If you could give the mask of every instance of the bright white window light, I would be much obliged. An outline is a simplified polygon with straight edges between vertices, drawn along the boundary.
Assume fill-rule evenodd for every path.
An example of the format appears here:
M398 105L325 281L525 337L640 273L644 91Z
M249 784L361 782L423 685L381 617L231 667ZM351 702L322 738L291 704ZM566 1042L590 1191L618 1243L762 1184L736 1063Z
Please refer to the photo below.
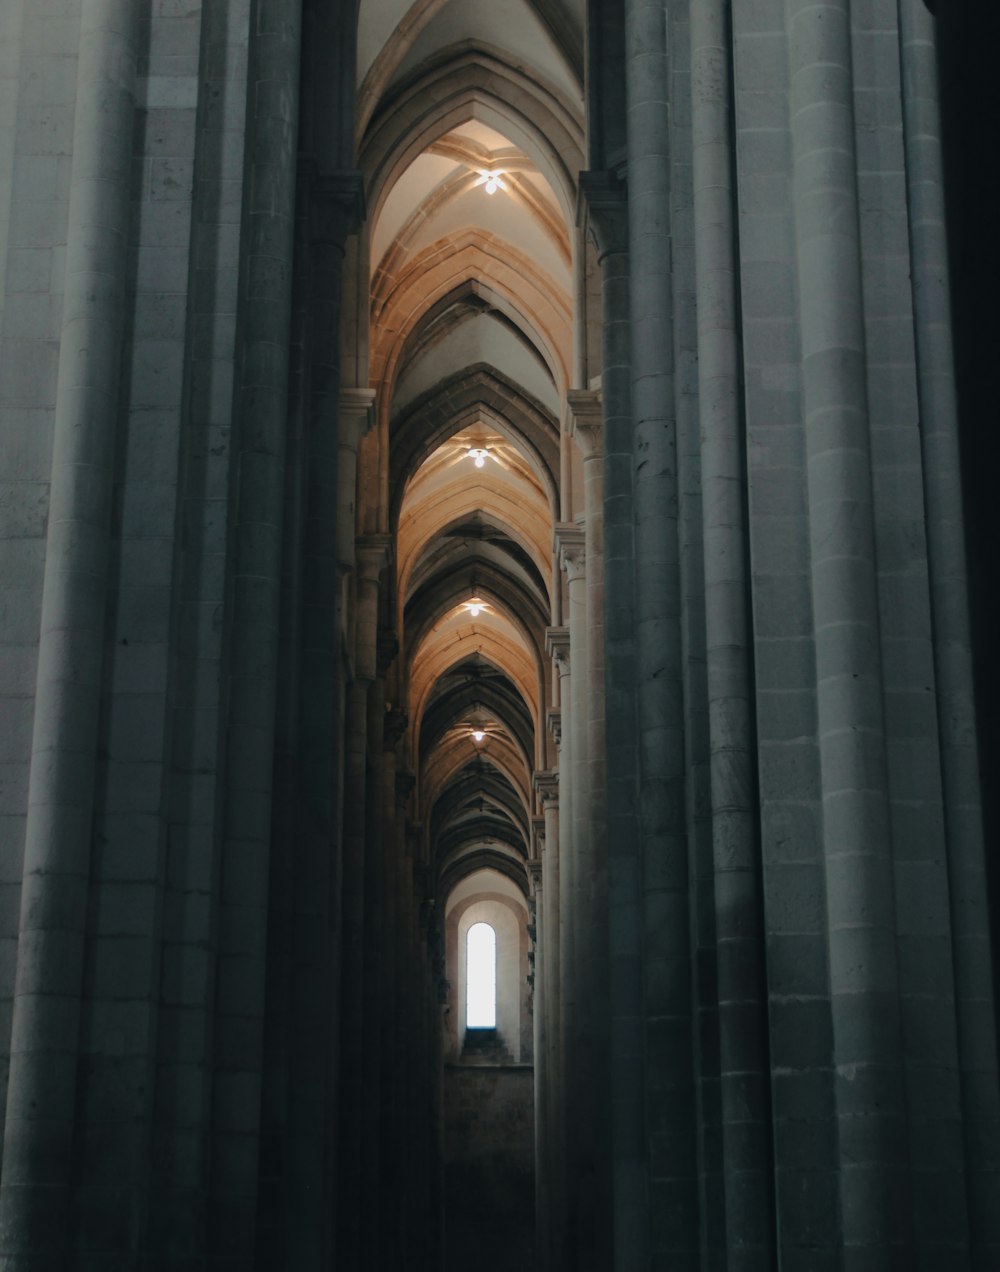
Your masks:
M481 922L471 925L467 935L467 997L466 1028L496 1029L496 936L493 926Z

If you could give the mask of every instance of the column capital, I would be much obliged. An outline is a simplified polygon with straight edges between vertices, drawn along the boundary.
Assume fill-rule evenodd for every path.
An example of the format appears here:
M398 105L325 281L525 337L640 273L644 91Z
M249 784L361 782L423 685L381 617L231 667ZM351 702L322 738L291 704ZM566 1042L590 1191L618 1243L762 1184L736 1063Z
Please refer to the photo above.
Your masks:
M537 896L542 890L542 861L536 858L528 861L527 867L532 893Z
M384 677L395 659L399 651L399 642L395 631L391 628L379 627L376 639L376 665L378 675ZM405 713L400 712L404 729L407 719Z
M413 772L406 770L399 770L395 776L395 795L398 806L403 807L409 798L415 786L416 778Z
M588 389L584 390L570 390L567 394L568 432L577 442L585 460L598 459L603 456L603 401L600 389Z
M397 707L392 707L385 712L384 720L383 737L385 750L393 750L404 734L408 723L408 717L405 711ZM399 794L398 776L397 779L396 788L397 798Z
M568 673L570 669L570 648L569 627L563 626L561 627L550 627L545 630L545 644L546 652L552 659L561 676Z
M356 452L363 436L371 430L376 420L375 403L375 390L370 388L351 387L341 389L339 399L339 443Z
M558 557L561 568L565 570L570 583L576 582L585 576L586 564L585 531L583 527L576 523L559 522L554 526L554 550Z
M577 222L597 249L599 261L611 254L628 252L628 206L626 181L610 170L582 171L579 175L579 191L577 203Z
M562 715L561 710L554 708L549 708L546 713L546 723L557 749L561 751L562 735Z
M558 808L559 798L559 777L558 770L550 770L546 771L536 771L533 776L533 786L543 810L550 808Z
M391 560L391 536L382 534L359 536L356 541L356 570L359 581L377 583L381 574Z
M317 172L310 183L309 214L308 220L310 241L314 244L327 245L343 250L349 235L356 232L366 217L363 175L357 169L342 169L325 172Z

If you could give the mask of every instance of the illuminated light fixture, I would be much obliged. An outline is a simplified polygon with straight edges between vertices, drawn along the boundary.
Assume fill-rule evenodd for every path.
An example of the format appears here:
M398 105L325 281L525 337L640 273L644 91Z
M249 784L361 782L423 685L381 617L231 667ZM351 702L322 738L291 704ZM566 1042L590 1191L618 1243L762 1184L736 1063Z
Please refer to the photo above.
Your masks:
M480 170L480 175L474 186L484 185L487 194L492 195L499 189L506 191L508 188L501 178L503 174L502 170L492 171Z
M478 744L482 743L486 735L484 730L480 728L475 728L471 730L471 735L474 741Z
M468 603L468 611L473 618L478 617L484 608L483 603L476 598Z
M489 458L490 453L487 448L477 447L467 449L467 457L472 458L476 467L480 469L484 467L487 458Z

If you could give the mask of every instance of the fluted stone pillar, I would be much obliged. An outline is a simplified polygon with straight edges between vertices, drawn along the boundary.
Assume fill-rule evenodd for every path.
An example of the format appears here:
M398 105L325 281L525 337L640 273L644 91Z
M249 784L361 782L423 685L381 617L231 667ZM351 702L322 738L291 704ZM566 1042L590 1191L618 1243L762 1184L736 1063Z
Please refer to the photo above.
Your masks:
M713 852L725 1245L729 1268L765 1272L773 1266L769 1075L754 745L745 471L736 282L737 272L732 154L729 32L724 0L704 0L691 6L693 196L698 320L698 362L707 675Z
M974 708L957 411L952 352L934 21L920 5L899 4L904 133L925 506L934 635L935 668L949 881L966 1175L973 1269L978 1272L1000 1265L1000 1107L992 964Z
M557 1038L557 1056L554 1068L556 1088L552 1105L552 1115L556 1137L555 1186L552 1197L551 1262L555 1272L568 1272L573 1265L569 1256L570 1198L570 1162L575 1160L576 1142L572 1112L570 1067L573 1063L572 1044L574 989L569 969L572 965L575 934L573 886L572 823L572 684L569 631L566 626L546 630L546 651L553 661L558 686L559 780L561 810L558 822L558 885L552 900L559 912L559 968L558 1017L553 1030Z
M568 615L572 659L579 672L572 679L572 784L570 795L572 826L570 845L572 884L570 899L574 929L571 959L562 971L573 993L572 1024L566 1041L573 1060L567 1064L567 1091L571 1110L593 1107L600 1101L601 1045L598 1029L605 1027L601 1007L601 973L606 964L606 926L599 920L605 902L596 854L604 846L593 818L589 748L591 682L589 652L592 641L589 623L587 568L584 528L562 522L556 527L555 539L561 565L568 578ZM579 1268L599 1267L608 1262L608 1200L603 1194L608 1171L608 1152L601 1135L605 1122L585 1117L573 1124L574 1151L567 1157L567 1177L572 1256Z
M882 699L883 683L879 639L853 108L850 14L848 0L787 0L794 174L793 186L808 480L813 614L816 656L818 738L822 785L829 966L840 1158L841 1217L844 1271L912 1261L910 1227L897 1218L908 1210L907 1152L902 1077L895 919Z
M91 846L93 798L109 562L109 536L128 226L138 15L129 0L92 0L82 9L69 203L64 302L55 408L54 435L30 773L0 1207L0 1258L9 1269L56 1269L66 1248L83 952Z
M542 1164L546 1177L543 1200L546 1212L540 1234L543 1238L539 1260L542 1267L549 1267L554 1257L555 1217L559 1212L562 1183L562 1160L559 1150L561 1142L559 1107L562 1091L559 1036L560 1025L559 902L559 794L558 771L534 773L534 789L544 817L541 896L541 929L544 943L542 980L543 988L542 1008L543 1018L541 1058L536 1050L536 1089L540 1084L544 1091L544 1113L536 1122L536 1135L545 1139L545 1150Z
M341 387L340 392L340 424L338 436L337 475L337 519L336 538L338 566L343 573L354 569L357 526L357 492L358 456L361 440L375 424L375 391L369 388Z
M330 1146L337 1142L337 1078L339 1034L341 860L339 850L341 784L337 777L343 768L344 698L338 530L346 519L340 508L339 451L344 431L356 431L361 423L347 414L340 389L339 328L344 253L347 238L359 226L363 211L360 173L349 171L314 175L307 190L310 244L308 313L306 339L307 427L303 446L304 504L299 552L301 572L294 859L293 980L288 1129L285 1167L291 1192L301 1200L284 1222L286 1256L296 1265L318 1264L329 1257L331 1190L317 1183L328 1176Z
M650 1146L651 1257L679 1271L698 1267L697 1172L694 1072L690 1039L692 1027L691 954L685 801L684 675L681 623L678 463L675 405L672 236L668 28L663 0L625 0L626 90L628 117L628 196L631 334L631 405L633 420L637 732L639 741L638 796L644 904L643 978L647 1060L645 1075L647 1124L653 1127Z
M389 560L389 545L386 536L368 536L356 542L354 678L347 690L342 891L343 930L341 979L342 1031L338 1205L336 1233L336 1256L348 1266L363 1266L364 1243L369 1239L361 1225L364 1142L363 1095L365 1084L365 879L366 857L369 692L376 683L379 579Z
M636 803L637 786L633 492L628 227L626 184L608 171L581 173L582 213L596 249L601 270L603 334L601 386L602 520L604 726L602 744L606 789L611 1067L614 1259L617 1272L645 1272L649 1258L649 1199L647 1170L642 1013L642 877ZM588 494L587 524L592 515Z
M548 1145L544 1132L547 1115L546 1067L545 1058L545 949L543 861L545 840L544 821L538 819L542 824L535 827L534 839L536 855L528 864L530 892L533 905L534 937L532 977L532 1010L534 1089L535 1241L538 1263L543 1266L548 1243L547 1233L548 1207L547 1197L548 1175L546 1156Z

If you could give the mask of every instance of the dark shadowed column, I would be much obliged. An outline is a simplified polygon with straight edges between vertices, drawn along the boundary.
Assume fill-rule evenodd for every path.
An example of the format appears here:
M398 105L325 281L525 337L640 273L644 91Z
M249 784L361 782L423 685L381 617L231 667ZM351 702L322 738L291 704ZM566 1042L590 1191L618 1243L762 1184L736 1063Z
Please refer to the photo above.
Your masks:
M900 3L899 10L907 185L925 502L948 862L968 1202L975 1272L1000 1267L1000 1087L998 1081L996 1025L975 718L957 413L952 348L934 22L921 5Z
M365 1086L365 921L367 808L365 791L368 763L369 693L376 680L379 578L388 561L388 545L384 537L373 536L357 540L355 586L354 675L347 692L343 826L342 913L340 1120L336 1236L336 1257L347 1267L362 1267L366 1239L362 1223L364 1142L363 1093Z
M626 0L626 76L628 123L628 185L634 481L637 713L639 745L639 816L644 898L644 982L647 1113L651 1174L652 1260L669 1261L676 1272L698 1266L698 1230L689 902L685 821L684 712L675 401L668 82L667 13L663 0Z
M0 1254L7 1269L60 1269L69 1225L67 1207L71 1171L83 945L91 848L94 780L109 560L109 532L123 311L138 12L128 0L90 0L82 9L69 203L64 305L60 344L34 720L0 1204Z
M854 132L850 18L848 0L787 0L794 204L806 439L818 732L822 786L830 986L833 1027L844 1271L911 1265L906 1133L902 1078L895 921L882 697L883 681L880 654Z
M212 1103L211 1244L214 1267L249 1269L254 1260L273 773L288 394L301 7L292 0L259 0L253 9L247 119L248 139L240 309L242 315L231 492L232 542L227 578L228 700Z
M704 548L705 612L718 995L720 1086L727 1270L765 1271L773 1265L769 1080L766 999L757 824L746 529L746 484L740 391L737 306L728 24L725 0L701 0L691 6L692 151L698 328L698 372Z

